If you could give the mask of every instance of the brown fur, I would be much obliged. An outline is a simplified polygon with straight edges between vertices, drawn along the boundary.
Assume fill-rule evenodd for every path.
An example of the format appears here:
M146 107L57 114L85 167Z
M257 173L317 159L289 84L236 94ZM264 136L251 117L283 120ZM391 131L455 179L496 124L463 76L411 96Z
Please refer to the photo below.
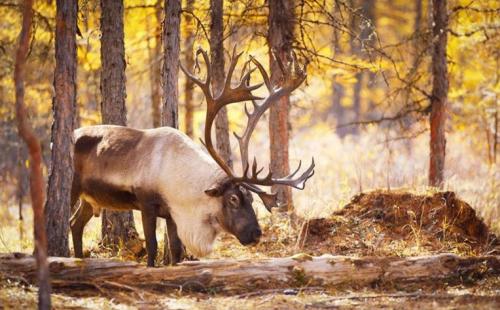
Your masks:
M214 239L221 227L236 236L242 244L253 244L257 242L261 233L251 202L251 194L237 184L229 180L217 164L186 136L172 128L161 128L149 130L137 130L120 126L104 125L81 128L75 131L75 147L74 160L75 172L72 191L72 204L81 196L82 202L75 212L71 220L75 255L81 257L83 228L90 219L92 214L99 216L101 207L119 210L141 210L149 266L153 266L157 252L156 225L157 217L166 218L168 225L170 252L167 262L174 264L182 258L183 246L179 234L194 253L205 254L210 251ZM238 205L230 204L230 198L234 195L238 196ZM172 199L174 205L170 206L167 199ZM193 217L192 214L199 214L199 218ZM216 185L209 189L212 183Z

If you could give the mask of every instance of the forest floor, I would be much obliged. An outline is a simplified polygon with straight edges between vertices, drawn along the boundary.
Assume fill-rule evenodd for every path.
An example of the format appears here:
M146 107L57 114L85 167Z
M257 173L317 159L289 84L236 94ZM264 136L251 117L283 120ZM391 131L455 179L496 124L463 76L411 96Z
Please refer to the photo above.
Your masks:
M461 256L500 255L500 242L477 215L474 209L451 192L432 192L421 194L404 191L379 191L358 194L345 207L326 218L305 221L293 229L286 215L278 214L260 219L264 232L263 238L257 246L249 248L241 246L233 237L224 234L217 242L215 251L210 255L210 259L283 257L302 253L317 255L327 253L357 257L385 257L389 256L406 257L447 253L453 253ZM344 286L324 287L305 284L288 288L255 290L246 292L187 292L180 289L159 293L147 292L131 297L131 293L123 290L92 291L58 290L52 295L55 308L125 309L146 308L190 309L255 309L313 309L330 308L351 309L397 308L474 309L498 309L500 305L500 280L497 272L495 276L483 277L479 276L450 283L421 283L407 284L375 283L368 287ZM36 287L13 281L2 280L0 284L0 308L34 308L36 304ZM94 248L86 253L92 257L104 257L110 254ZM131 252L122 251L122 259L133 259ZM145 258L134 258L140 262Z

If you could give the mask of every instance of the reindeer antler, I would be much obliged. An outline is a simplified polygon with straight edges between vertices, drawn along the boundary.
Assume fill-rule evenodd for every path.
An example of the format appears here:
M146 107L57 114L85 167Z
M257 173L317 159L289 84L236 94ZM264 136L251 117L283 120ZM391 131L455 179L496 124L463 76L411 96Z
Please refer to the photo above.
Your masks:
M216 151L212 142L211 132L213 123L217 114L222 107L231 103L252 100L257 100L262 98L255 96L250 92L262 86L263 84L249 85L250 76L253 70L249 70L241 79L239 84L234 88L231 87L231 81L234 70L239 58L242 53L236 54L234 47L229 68L223 88L218 96L214 98L211 88L211 83L212 69L207 52L200 47L196 50L196 66L199 67L198 56L201 54L207 67L207 76L204 82L189 72L180 64L180 68L186 75L190 79L201 88L205 96L207 103L207 108L205 128L205 141L203 143L212 157L226 173L228 176L232 177L233 173L231 169L220 156Z
M290 186L300 190L304 189L306 181L314 175L314 170L315 164L313 158L310 166L297 178L294 178L301 168L301 161L296 170L292 173L282 178L273 178L270 167L268 174L262 178L257 177L263 171L263 167L259 169L255 157L253 161L251 172L248 157L248 146L250 138L260 118L270 106L284 96L290 93L303 83L306 78L305 69L300 67L297 61L295 53L292 52L290 56L291 60L286 66L282 63L281 59L272 53L282 73L282 80L280 85L272 85L268 74L260 62L253 57L250 57L251 62L257 67L261 74L269 93L269 95L259 104L252 100L253 108L253 112L250 113L245 104L245 112L248 119L247 126L242 136L238 136L235 132L234 134L239 143L241 157L243 170L243 176L235 179L238 181L249 184L265 186L282 185ZM262 198L261 193L254 189L250 189L258 194Z
M282 74L282 79L278 85L272 84L266 71L260 62L250 55L250 60L246 62L244 68L253 63L256 67L243 74L238 85L234 88L231 87L231 79L238 60L242 53L236 54L234 47L230 64L223 88L215 99L210 84L212 71L208 55L203 49L198 48L196 55L196 66L199 68L198 57L201 53L207 66L207 76L204 82L190 73L181 65L181 70L196 84L202 89L207 101L207 109L205 131L205 140L204 144L210 154L219 165L223 169L233 182L239 183L259 195L268 210L277 206L277 199L275 194L270 194L260 189L257 185L263 186L284 185L300 189L304 189L306 181L314 175L314 158L311 164L299 177L295 178L301 167L301 162L296 170L289 175L281 178L274 178L270 169L268 174L262 178L257 177L264 168L258 168L255 158L253 162L251 171L249 175L248 144L251 136L260 118L271 105L300 86L306 78L306 64L302 69L297 61L295 53L291 53L289 63L285 66L279 57L273 54ZM213 146L211 136L211 128L216 115L223 106L240 101L252 101L254 111L250 113L245 104L245 112L248 118L247 126L242 136L235 135L239 143L244 175L236 177L231 169L218 154ZM250 86L250 76L257 69L261 73L264 83L258 84ZM264 98L254 96L251 92L263 85L265 84L269 94ZM260 104L255 101L263 99Z
M233 132L239 143L243 169L244 170L248 170L248 144L251 136L261 116L269 109L272 104L287 94L289 94L299 86L306 78L305 69L305 65L303 69L298 66L295 53L291 55L292 59L288 66L285 68L280 58L278 58L273 51L273 56L277 62L283 74L283 82L281 86L277 87L279 85L272 85L268 74L260 62L250 55L250 59L256 66L259 70L261 74L269 94L260 105L254 101L256 100L252 100L253 108L253 112L250 113L245 104L245 112L248 119L247 126L242 136L241 137L234 133Z

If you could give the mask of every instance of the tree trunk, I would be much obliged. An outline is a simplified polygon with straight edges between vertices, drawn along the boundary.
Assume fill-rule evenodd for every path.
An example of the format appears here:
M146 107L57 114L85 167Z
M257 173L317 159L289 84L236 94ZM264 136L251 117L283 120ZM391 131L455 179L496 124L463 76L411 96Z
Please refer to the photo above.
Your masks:
M162 116L162 126L169 126L174 128L178 128L178 79L180 48L180 24L181 0L165 0L165 17L163 33L163 45L164 53L162 81L163 81Z
M418 70L423 59L422 54L427 48L427 44L423 38L422 25L424 16L423 15L423 0L416 0L414 10L413 38L412 47L413 53L411 61L412 65L405 79L410 83L415 83L416 81ZM410 130L412 125L415 123L415 119L409 115L407 115L399 120L401 129L401 131L405 132ZM413 87L406 87L404 91L404 104L408 105L412 103ZM407 153L411 153L413 146L412 139L404 139L403 143Z
M415 257L367 257L359 258L344 256L334 256L327 254L317 257L304 254L298 254L292 257L238 260L210 260L185 262L173 267L148 268L137 263L98 259L50 258L50 269L55 285L59 288L79 290L89 287L123 289L134 292L177 290L196 290L209 291L213 289L228 291L241 291L248 292L268 288L283 288L313 286L329 287L336 285L351 286L356 288L387 285L402 287L406 285L413 286L417 283L438 284L463 283L500 275L500 256L459 257L453 254L443 254ZM32 256L17 254L0 254L0 270L7 278L22 279L32 282L32 273L35 267Z
M55 96L53 104L54 121L52 127L52 142L51 170L49 178L45 214L48 244L48 256L70 256L68 236L71 209L70 202L70 195L73 176L73 158L72 153L74 122L76 103L76 38L77 16L77 1L66 1L58 0L56 6L57 10L56 17L56 39L55 43L56 63L54 79Z
M210 13L211 17L210 30L210 40L211 60L213 73L212 84L215 96L219 94L224 84L224 50L223 15L223 0L210 0ZM223 107L216 116L215 124L216 132L216 143L217 151L228 165L232 168L231 150L229 136L228 119L226 107Z
M125 101L126 95L126 83L125 70L126 66L124 44L123 5L123 0L101 0L101 59L102 63L101 76L101 89L102 101L101 105L102 121L105 124L113 124L126 126L127 121ZM116 212L104 209L102 215L102 241L104 246L116 249L121 243L125 244L129 239L137 236L132 211L122 212Z
M335 120L337 126L345 123L345 115L346 113L345 108L342 104L342 100L345 95L345 90L344 86L340 83L336 81L335 75L332 79L333 80L332 87L332 105L330 110L332 115ZM340 35L338 30L334 28L333 33L333 37L334 57L342 53L342 48L340 42ZM339 137L343 137L347 134L346 127L338 127L336 132ZM336 6L335 6L336 10L341 10ZM334 12L335 16L339 15Z
M496 164L497 160L497 153L499 137L498 132L499 117L498 112L498 92L495 96L497 104L495 106L494 119L494 123L493 142L493 164Z
M351 121L356 123L360 121L361 98L362 82L363 75L362 72L357 72L355 76L356 81L353 86L352 108L351 118L350 116ZM357 27L359 23L359 18L352 11L350 18L351 25L350 25L352 33L350 39L351 54L354 56L359 56L361 51L361 47L359 42L355 35L357 32ZM358 135L359 131L358 125L354 125L349 127L348 134ZM350 5L353 9L356 4L356 0L351 0Z
M93 68L84 69L80 71L81 73L81 80L87 84L78 89L78 96L76 112L78 120L74 125L75 128L80 128L81 116L80 106L82 111L89 111L86 113L91 113L98 112L99 110L98 102L100 101L99 96L98 84L99 83L95 73L99 74L99 72ZM81 19L82 23L80 25L81 31L85 33L92 30L89 28L94 27L89 25L89 16L94 10L98 3L91 5L86 5L79 8L79 13L83 16ZM85 46L80 46L80 50L82 53L81 58L84 63L89 61L89 54L91 54L92 48L91 46L86 44ZM80 79L76 82L79 86ZM80 100L80 105L78 103Z
M19 143L17 151L17 160L18 158L17 167L17 193L16 193L18 204L18 209L19 231L20 249L22 249L22 242L24 239L24 226L23 203L24 199L26 195L27 189L28 178L27 171L25 164L27 160L27 156L25 148L23 144Z
M178 78L180 50L180 24L181 0L165 0L165 17L163 33L163 58L163 73L162 77L163 81L162 126L166 126L178 128ZM168 221L166 221L166 226L164 237L164 252L163 263L170 264L173 256L171 245L173 241L168 233Z
M425 48L425 43L422 37L422 33L421 32L422 28L423 10L423 5L422 0L415 0L415 16L413 28L414 34L413 47L412 45L414 55L412 61L412 67L408 75L408 80L412 82L418 70L418 66L421 60L419 56L423 45Z
M154 23L153 30L153 46L150 46L151 39L148 39L148 47L150 67L149 74L150 72L150 85L153 127L157 127L161 126L161 49L162 45L161 40L161 21L162 13L161 0L157 0L155 7L155 11L153 23ZM149 18L145 21L148 22Z
M373 47L375 42L375 37L374 33L376 26L375 4L376 0L363 0L362 3L362 13L365 19L363 22L363 27L360 36L364 46L369 47ZM372 89L376 87L377 83L377 76L375 72L367 71L367 79L366 86L369 91L369 95L367 107L367 118L371 119L375 117L376 113L376 103L372 94ZM368 53L362 51L365 58L371 58Z
M361 121L361 94L363 82L363 74L362 72L358 72L355 76L356 81L353 87L353 94L352 105L353 117L352 121L355 123ZM350 127L352 128L349 132L350 134L357 135L359 134L359 125L355 124L355 125Z
M415 3L415 12L414 29L414 33L417 35L421 34L420 33L422 22L423 5L422 1L424 0L416 0ZM417 40L416 42L421 42L421 40ZM417 50L417 47L414 48Z
M36 261L32 263L32 274L37 274L39 288L38 299L38 305L39 309L51 309L50 291L51 292L47 259L47 241L43 211L44 198L44 183L42 171L42 158L41 145L32 128L28 118L28 112L24 102L25 89L24 84L26 61L29 50L33 17L33 0L25 0L23 9L22 28L19 37L19 44L16 51L14 73L16 113L18 133L27 145L30 157L30 184L31 200L34 218L34 238Z
M275 1L269 1L269 8L268 23L269 27L267 40L268 40L270 59L271 83L275 85L279 84L282 74L277 63L272 56L272 51L276 51L276 56L281 58L284 64L288 62L287 58L292 48L294 34L295 18L293 0L277 0ZM275 177L282 177L290 174L289 159L289 110L290 100L289 96L284 96L275 104L271 105L269 119L270 147L270 158L271 162L270 167L272 172ZM291 188L284 186L273 186L273 191L277 192L279 202L286 205L286 210L293 211L293 205Z
M493 164L494 166L497 162L497 153L499 137L498 134L498 129L499 117L498 112L499 106L498 102L500 102L498 92L496 92L495 97L495 103L496 101L494 113L493 119L494 117L493 138L493 148L492 152L493 158ZM496 63L496 78L495 85L498 85L500 81L500 74L499 76L500 69L500 65L499 67L500 61L498 57L497 56Z
M433 4L433 38L432 69L433 79L431 101L430 128L430 154L429 177L429 186L442 187L444 182L445 152L446 146L445 129L447 114L448 75L447 70L446 47L447 49L447 27L448 23L447 0L435 1Z
M375 6L375 0L369 0L367 1L362 1L361 10L355 12L356 14L360 14L364 17L362 18L352 13L351 20L351 30L354 34L357 33L358 28L361 28L359 38L351 35L351 53L356 56L362 58L366 58L366 55L363 51L363 45L371 45L373 40L372 35L375 16L374 12ZM365 75L362 70L355 75L356 82L353 87L353 102L352 106L353 114L353 122L358 122L361 120L362 106L362 99L361 95L363 88ZM367 76L367 81L366 86L368 89L372 88L376 75L370 72ZM359 129L356 124L349 133L355 134L359 134ZM370 110L369 114L372 114L374 103L370 97L369 102ZM352 0L350 5L353 7L359 5L358 1Z
M193 95L194 84L191 79L185 78L184 90L185 100L184 99L185 113L185 132L189 137L193 138L194 134L193 123L194 114ZM194 44L195 36L193 29L192 21L193 17L189 14L185 14L185 44L184 48L186 53L185 60L186 68L191 69L193 68L194 64L193 48ZM187 0L186 5L186 11L191 12L193 11L194 0Z

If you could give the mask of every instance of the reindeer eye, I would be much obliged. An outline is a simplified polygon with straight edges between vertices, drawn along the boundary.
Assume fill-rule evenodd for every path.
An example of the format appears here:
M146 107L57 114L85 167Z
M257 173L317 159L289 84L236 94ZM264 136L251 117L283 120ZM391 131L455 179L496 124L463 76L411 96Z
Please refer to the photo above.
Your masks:
M236 207L238 207L240 202L238 196L233 194L233 195L230 196L229 201L231 205L231 206Z

